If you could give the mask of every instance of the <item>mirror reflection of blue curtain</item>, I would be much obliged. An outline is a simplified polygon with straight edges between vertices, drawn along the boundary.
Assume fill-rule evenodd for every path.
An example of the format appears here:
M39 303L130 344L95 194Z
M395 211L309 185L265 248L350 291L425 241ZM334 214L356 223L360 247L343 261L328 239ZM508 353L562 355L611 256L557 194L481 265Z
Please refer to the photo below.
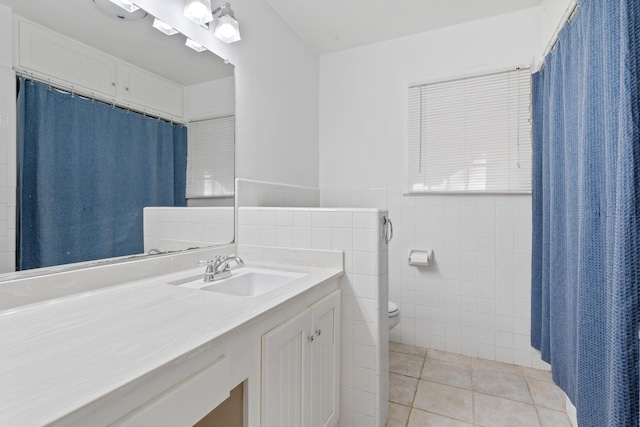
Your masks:
M71 94L61 92L42 84L20 79L18 102L18 170L19 200L18 236L19 246L18 257L20 270L133 254L143 252L143 207L148 206L185 206L186 160L186 128Z
M534 139L532 297L532 345L542 351L542 359L551 364L554 381L565 391L577 409L578 425L587 427L640 425L639 345L638 330L640 318L640 4L637 0L581 0L575 18L562 30L556 49L546 58L545 68L533 76L533 133Z

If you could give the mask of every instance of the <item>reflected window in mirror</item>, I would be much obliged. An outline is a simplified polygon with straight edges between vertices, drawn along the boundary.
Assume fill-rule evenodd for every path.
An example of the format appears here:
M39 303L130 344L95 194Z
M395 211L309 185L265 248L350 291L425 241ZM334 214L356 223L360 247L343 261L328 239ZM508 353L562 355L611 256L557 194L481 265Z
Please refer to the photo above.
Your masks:
M200 198L228 198L234 196L235 132L235 120L234 115L190 122L187 126L188 132L187 181L187 197L191 199Z

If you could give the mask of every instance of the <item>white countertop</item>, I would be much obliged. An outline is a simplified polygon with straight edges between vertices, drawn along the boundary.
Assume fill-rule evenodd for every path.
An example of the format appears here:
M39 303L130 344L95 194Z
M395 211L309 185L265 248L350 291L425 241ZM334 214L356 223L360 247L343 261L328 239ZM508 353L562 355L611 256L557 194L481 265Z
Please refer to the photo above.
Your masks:
M305 276L279 289L257 297L238 297L165 284L178 278L202 273L203 267L56 299L0 312L0 426L27 426L47 424L88 405L94 404L98 399L175 360L319 284L342 274L340 269L285 266L284 270L308 272Z

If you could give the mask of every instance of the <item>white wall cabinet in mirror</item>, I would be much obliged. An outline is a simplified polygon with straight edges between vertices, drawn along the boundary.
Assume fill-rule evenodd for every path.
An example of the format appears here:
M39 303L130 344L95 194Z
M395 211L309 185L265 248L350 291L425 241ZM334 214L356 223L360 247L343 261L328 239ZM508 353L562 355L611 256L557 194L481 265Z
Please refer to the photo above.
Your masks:
M184 121L183 104L183 87L153 73L125 62L84 44L21 18L16 18L14 24L17 29L15 40L17 41L15 67L19 72L62 88L68 89L141 112L180 122Z
M140 106L149 106L152 108L151 112L157 111L159 114L166 113L172 116L179 117L183 116L183 88L178 85L154 75L136 67L125 64L121 64L120 68L121 94L122 99L124 103Z
M235 95L234 71L232 66L210 52L197 53L184 45L185 37L180 34L168 36L151 27L154 17L143 12L137 20L124 20L99 8L98 4L110 3L100 0L62 0L55 2L43 2L36 0L0 0L0 17L3 22L11 22L14 30L1 32L2 46L13 46L13 64L0 63L6 70L0 76L4 86L15 85L11 66L19 76L47 85L53 89L98 103L103 103L172 124L186 124L192 120L200 120L234 114ZM200 199L193 203L187 200L187 206L204 206L225 211L212 213L216 217L208 220L206 210L193 213L202 224L201 231L188 219L189 227L179 224L182 219L191 218L186 207L180 207L180 213L163 216L148 215L144 219L145 224L151 224L149 230L144 230L144 253L148 249L146 244L155 238L165 250L176 250L205 245L233 242L233 198L228 195L223 201ZM9 247L14 239L11 235L25 223L17 213L15 221L0 222L0 236L6 236ZM13 268L8 261L0 264L0 273L12 272ZM8 147L10 153L18 138L12 134ZM80 185L97 185L90 179L84 179ZM170 205L145 205L145 207L171 208ZM71 168L66 162L59 167ZM158 230L168 231L161 235ZM11 210L12 201L6 209ZM138 236L143 239L142 230Z
M46 81L59 82L85 92L112 98L116 98L116 59L97 50L35 24L22 19L16 19L13 24L16 31L14 38L18 41L15 51L14 68L22 69L29 73Z

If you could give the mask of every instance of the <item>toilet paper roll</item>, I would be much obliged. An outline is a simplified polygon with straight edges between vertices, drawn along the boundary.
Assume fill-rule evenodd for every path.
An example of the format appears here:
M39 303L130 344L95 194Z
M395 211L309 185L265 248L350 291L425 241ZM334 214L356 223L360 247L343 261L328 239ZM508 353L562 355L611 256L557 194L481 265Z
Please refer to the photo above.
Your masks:
M430 248L429 250L412 250L409 255L409 265L418 266L431 266L433 257L433 252Z

